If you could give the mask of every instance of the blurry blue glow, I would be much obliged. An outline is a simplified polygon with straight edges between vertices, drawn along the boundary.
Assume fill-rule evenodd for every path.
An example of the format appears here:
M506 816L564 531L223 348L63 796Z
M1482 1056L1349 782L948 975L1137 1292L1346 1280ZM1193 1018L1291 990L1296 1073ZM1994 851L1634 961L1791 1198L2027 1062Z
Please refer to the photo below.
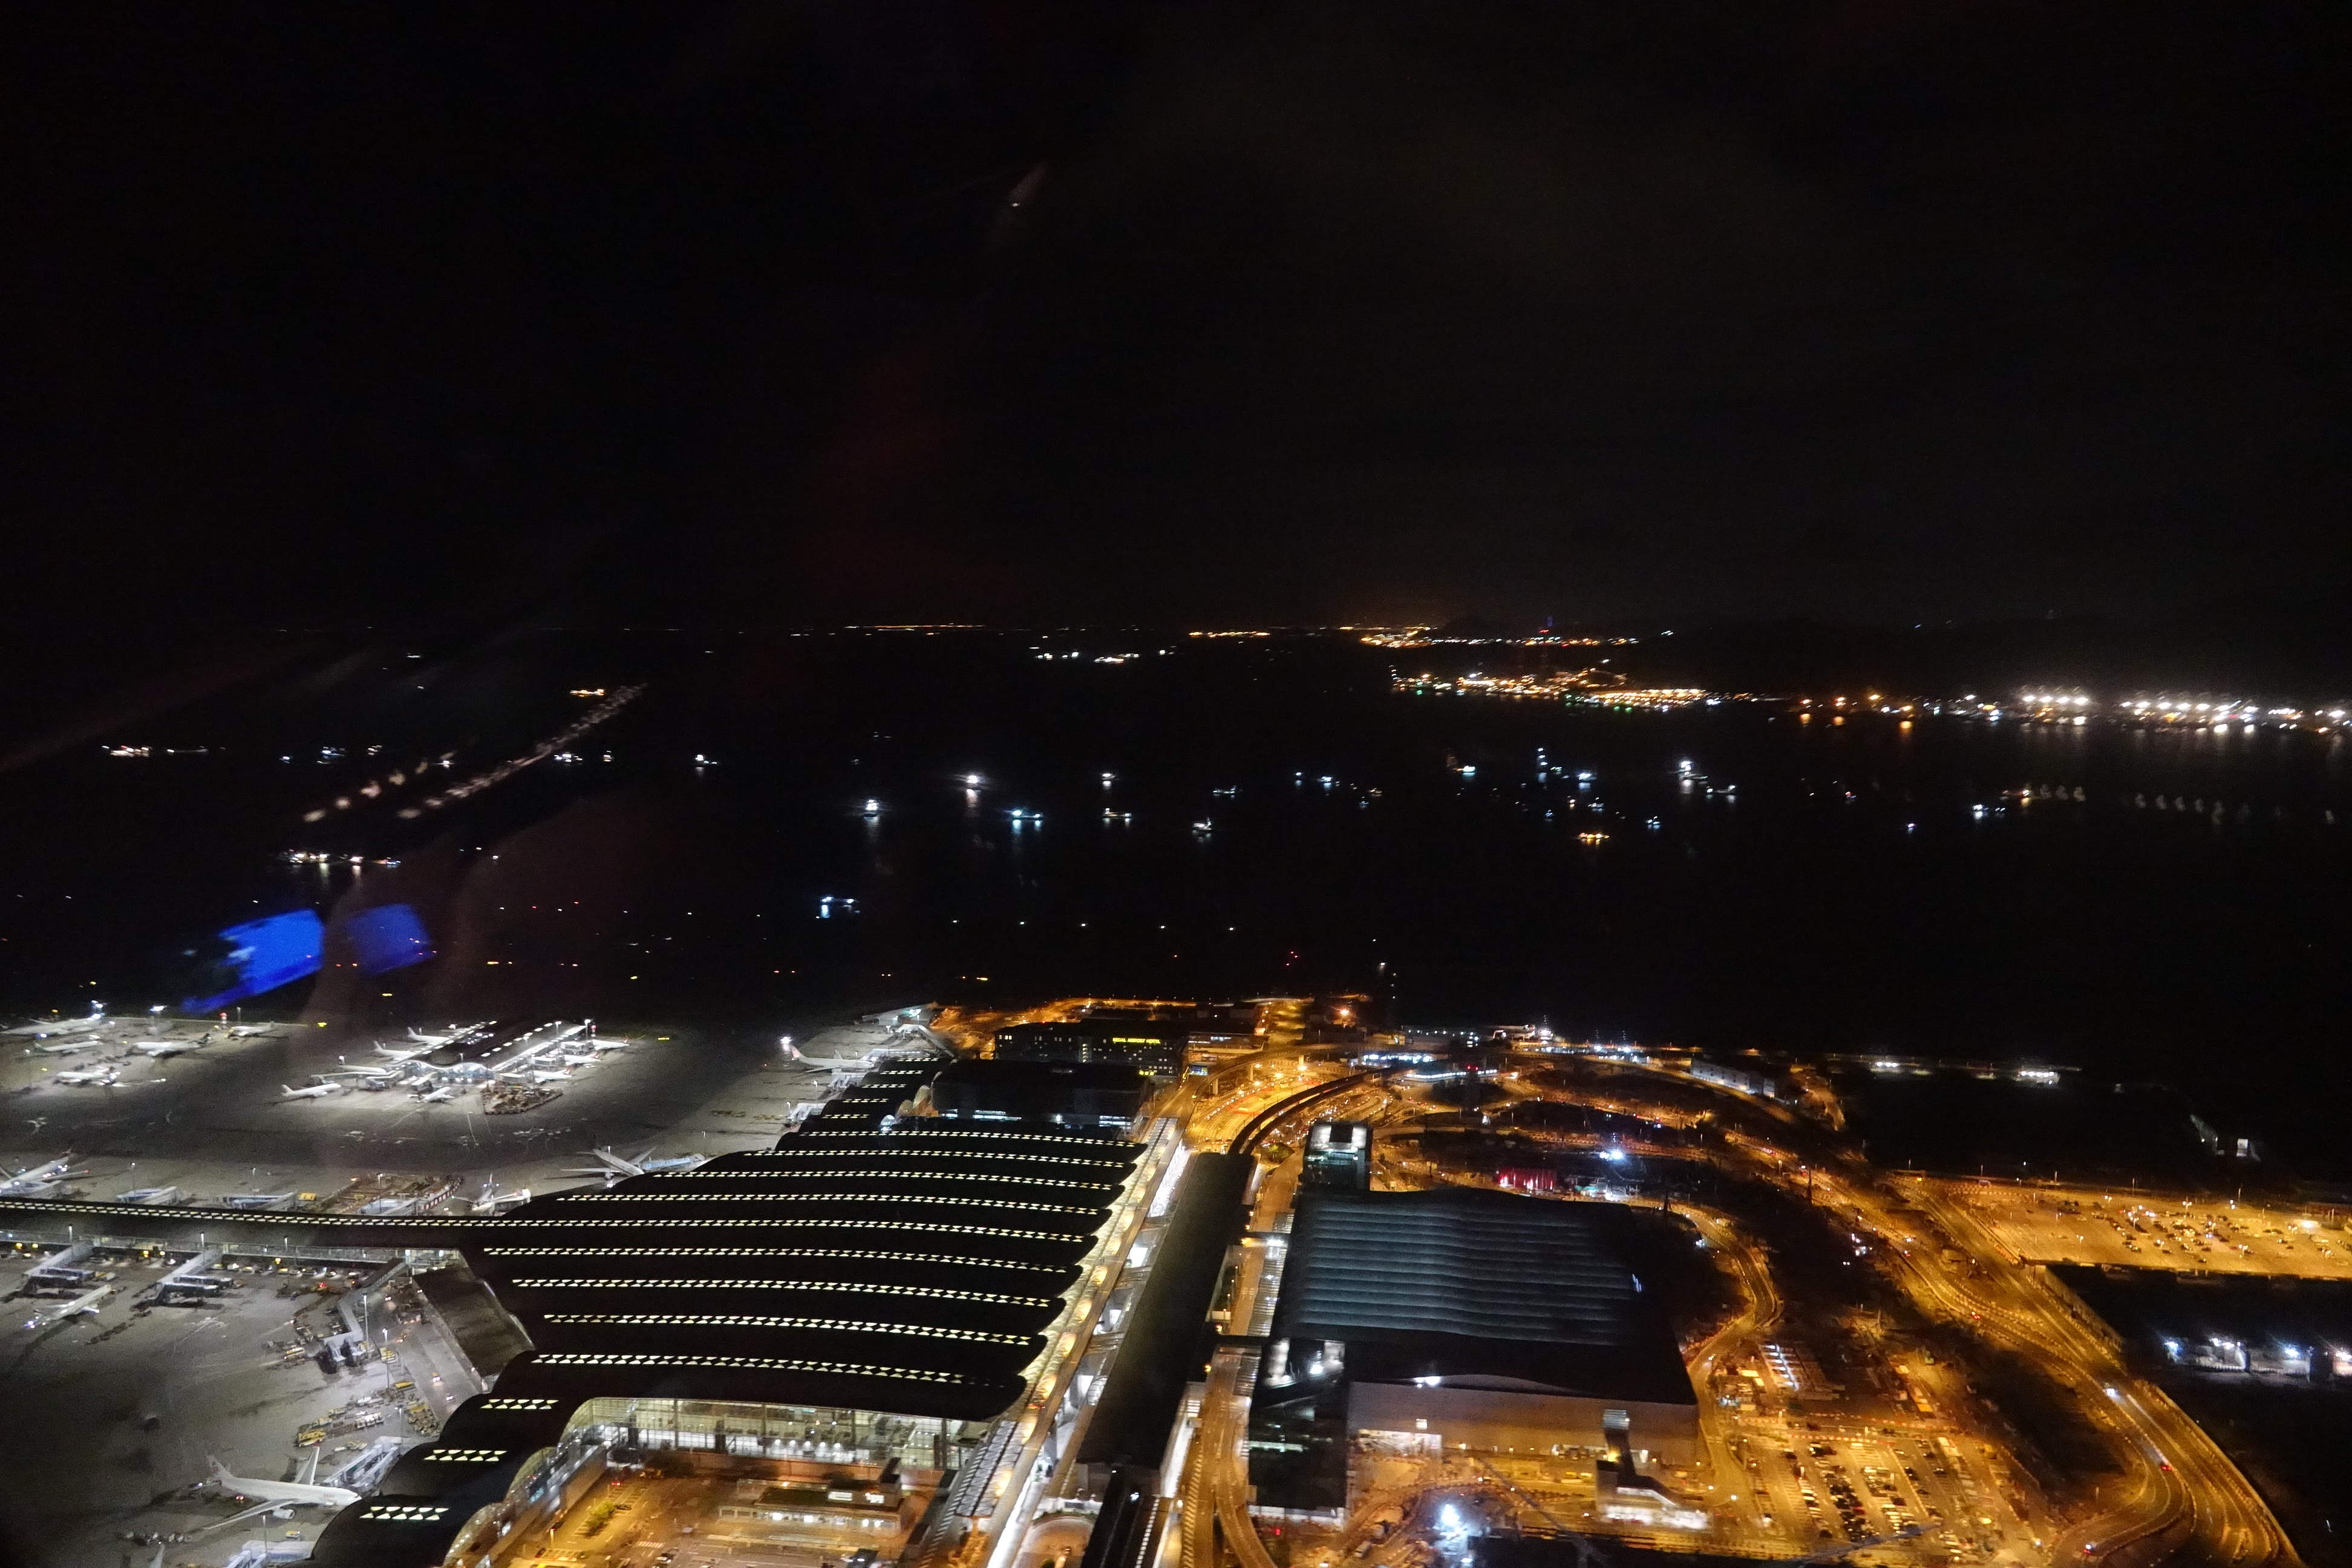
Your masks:
M413 909L402 902L361 910L346 922L345 929L363 974L372 976L429 959L435 955L428 934Z
M323 925L316 911L305 909L226 928L217 934L233 948L225 963L236 976L236 984L213 996L187 1001L184 1005L189 1012L209 1012L234 1002L268 992L313 973L320 967Z

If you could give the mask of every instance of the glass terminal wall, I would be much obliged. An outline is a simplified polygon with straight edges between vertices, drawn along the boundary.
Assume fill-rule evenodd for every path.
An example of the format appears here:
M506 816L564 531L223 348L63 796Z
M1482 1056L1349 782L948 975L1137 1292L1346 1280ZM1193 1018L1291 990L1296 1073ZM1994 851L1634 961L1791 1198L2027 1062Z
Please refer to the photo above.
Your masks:
M955 1467L962 1447L978 1442L988 1431L988 1425L859 1410L699 1400L602 1396L583 1403L572 1417L572 1427L594 1426L606 1444L641 1448L697 1450L744 1458L879 1467L895 1458L902 1468L943 1470Z

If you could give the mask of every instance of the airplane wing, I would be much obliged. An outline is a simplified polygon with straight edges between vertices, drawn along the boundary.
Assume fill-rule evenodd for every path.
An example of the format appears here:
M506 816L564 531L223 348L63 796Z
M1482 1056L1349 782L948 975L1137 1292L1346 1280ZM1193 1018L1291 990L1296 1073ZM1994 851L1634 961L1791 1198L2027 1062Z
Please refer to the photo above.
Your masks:
M265 1501L229 1517L189 1532L191 1539L290 1506L283 1501Z

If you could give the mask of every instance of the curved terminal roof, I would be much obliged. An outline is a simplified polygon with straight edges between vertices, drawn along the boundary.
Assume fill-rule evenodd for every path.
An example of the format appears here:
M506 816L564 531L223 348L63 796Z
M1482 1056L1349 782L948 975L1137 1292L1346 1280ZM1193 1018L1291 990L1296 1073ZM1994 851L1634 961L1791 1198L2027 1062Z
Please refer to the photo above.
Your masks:
M662 1173L536 1200L466 1239L466 1249L538 1349L501 1376L499 1391L576 1396L639 1394L855 1407L967 1419L991 1418L1009 1405L1132 1170L1140 1146L1094 1132L980 1130L922 1122L887 1130L853 1116L787 1135L772 1150L722 1156L694 1170Z

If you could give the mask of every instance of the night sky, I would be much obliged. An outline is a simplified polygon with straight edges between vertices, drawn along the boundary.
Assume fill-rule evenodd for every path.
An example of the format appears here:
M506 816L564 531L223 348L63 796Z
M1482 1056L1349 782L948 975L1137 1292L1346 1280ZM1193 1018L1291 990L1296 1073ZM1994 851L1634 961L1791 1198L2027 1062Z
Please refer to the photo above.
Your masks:
M1494 616L1608 622L1799 616L1879 622L2092 612L2143 616L2229 596L2342 595L2352 485L2352 14L2332 4L2178 3L1171 5L866 2L853 5L13 7L0 22L0 542L16 658L171 650L264 626L551 619L1309 621Z

